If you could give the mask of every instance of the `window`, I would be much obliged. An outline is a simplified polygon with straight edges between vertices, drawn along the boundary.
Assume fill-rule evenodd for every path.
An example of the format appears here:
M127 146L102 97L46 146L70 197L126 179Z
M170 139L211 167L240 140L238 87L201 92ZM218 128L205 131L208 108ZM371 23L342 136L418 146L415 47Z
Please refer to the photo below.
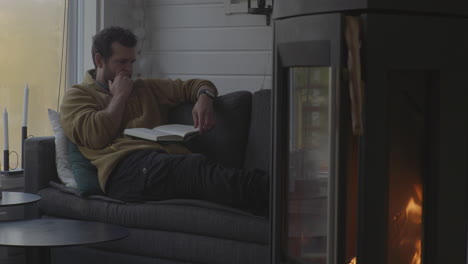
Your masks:
M53 135L48 118L47 109L57 109L66 86L66 57L67 15L68 1L58 0L32 0L30 1L0 1L0 62L0 109L6 108L9 115L9 148L10 152L14 151L18 153L18 161L21 161L21 130L23 115L23 98L25 83L29 85L28 135L41 136ZM10 154L10 167L15 168L17 156ZM3 121L2 123L0 146L4 147L3 130ZM18 167L21 167L21 162L19 162Z

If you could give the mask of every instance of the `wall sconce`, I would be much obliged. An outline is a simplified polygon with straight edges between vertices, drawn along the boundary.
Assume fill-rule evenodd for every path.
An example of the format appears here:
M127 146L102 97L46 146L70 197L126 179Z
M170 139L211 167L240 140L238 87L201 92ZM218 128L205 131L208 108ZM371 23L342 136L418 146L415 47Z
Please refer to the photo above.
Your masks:
M273 8L274 0L272 0L272 5L266 5L266 0L257 0L257 8L252 8L251 5L252 0L248 0L248 12L249 14L264 15L266 16L266 22L269 27L271 20L271 16Z
M265 15L267 19L266 22L267 25L270 25L271 18L273 7L274 0L224 0L225 12L226 15L241 14L248 14ZM256 7L252 7L252 1L256 1Z

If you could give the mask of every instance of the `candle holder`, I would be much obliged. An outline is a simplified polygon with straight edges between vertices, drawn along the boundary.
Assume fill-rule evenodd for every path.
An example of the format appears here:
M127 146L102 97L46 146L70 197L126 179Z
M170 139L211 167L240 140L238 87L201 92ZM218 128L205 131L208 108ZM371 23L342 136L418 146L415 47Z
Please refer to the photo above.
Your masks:
M24 154L24 147L25 141L27 138L27 126L22 126L22 138L21 155L22 158L21 163L21 168L24 168L24 159L25 161Z
M24 173L24 170L22 169L15 169L11 170L5 171L6 170L0 171L0 201L2 198L2 193L5 188L5 180L10 181L8 180L16 179L20 177L23 177ZM7 186L6 186L7 188L9 187Z
M17 177L22 175L24 171L25 170L21 169L17 168L19 169L15 169L7 171L3 170L4 171L0 171L0 177L8 178L9 177Z
M4 170L2 171L9 171L9 150L4 150L4 154L3 152L4 158Z

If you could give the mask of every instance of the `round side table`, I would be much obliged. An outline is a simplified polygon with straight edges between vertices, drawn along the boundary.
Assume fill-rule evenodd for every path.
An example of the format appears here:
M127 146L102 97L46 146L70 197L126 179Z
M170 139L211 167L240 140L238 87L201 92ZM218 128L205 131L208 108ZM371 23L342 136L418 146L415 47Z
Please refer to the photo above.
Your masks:
M121 239L129 235L128 229L114 225L102 223L76 220L56 219L34 219L30 220L10 221L0 222L0 245L4 246L27 247L42 249L43 258L39 259L39 263L50 263L50 248L55 247L85 245L112 241Z
M9 221L5 219L18 219L18 210L14 210L18 208L11 208L17 206L26 206L30 204L34 203L40 200L42 198L38 195L29 193L19 192L2 191L2 196L0 199L0 223L4 221ZM2 261L5 256L9 261L19 260L25 256L25 251L22 249L7 248L9 249L4 249L2 256ZM23 219L24 215L19 218L19 219ZM12 213L12 215L9 214Z
M13 206L28 204L36 202L40 200L42 198L38 195L29 193L19 192L13 192L3 191L2 193L2 197L0 200L0 207Z

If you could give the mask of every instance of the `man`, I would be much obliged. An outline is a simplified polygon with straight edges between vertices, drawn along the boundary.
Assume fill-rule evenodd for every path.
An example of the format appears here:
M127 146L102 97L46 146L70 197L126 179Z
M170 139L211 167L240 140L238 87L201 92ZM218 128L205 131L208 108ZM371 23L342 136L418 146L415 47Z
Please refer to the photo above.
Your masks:
M101 189L110 197L130 202L150 200L159 200L175 198L203 199L259 213L266 212L268 197L268 176L263 172L258 170L248 171L225 168L208 160L202 154L193 154L180 144L170 144L164 145L151 141L134 139L122 134L124 128L143 127L151 128L166 123L169 110L183 102L195 102L192 114L195 126L203 133L214 127L213 99L217 96L217 89L210 81L195 79L185 81L157 79L131 79L133 64L136 60L136 36L128 30L117 27L111 27L99 32L93 39L92 53L95 70L88 71L82 84L74 86L67 91L61 105L61 123L67 137L78 146L83 155L89 159L98 169L98 176Z

